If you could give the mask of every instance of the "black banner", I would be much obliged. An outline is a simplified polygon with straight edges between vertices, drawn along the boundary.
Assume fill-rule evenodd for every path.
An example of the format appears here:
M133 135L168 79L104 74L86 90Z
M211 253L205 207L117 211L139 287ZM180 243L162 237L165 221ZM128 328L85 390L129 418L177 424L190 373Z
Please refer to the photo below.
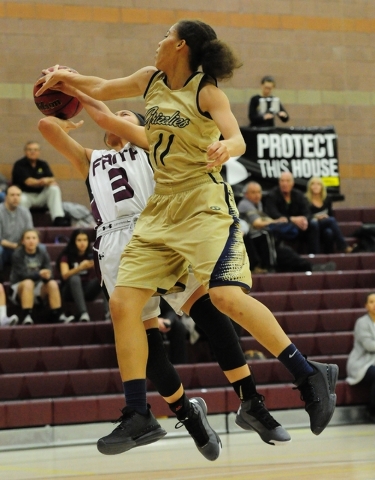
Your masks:
M254 180L261 184L265 191L278 184L278 180L282 172L291 171L295 180L295 186L305 191L307 182L312 176L321 177L331 196L337 200L344 199L340 193L340 184L337 140L337 136L333 126L321 127L261 128L241 127L241 131L245 140L247 148L245 153L238 161L244 165L249 173L248 181Z

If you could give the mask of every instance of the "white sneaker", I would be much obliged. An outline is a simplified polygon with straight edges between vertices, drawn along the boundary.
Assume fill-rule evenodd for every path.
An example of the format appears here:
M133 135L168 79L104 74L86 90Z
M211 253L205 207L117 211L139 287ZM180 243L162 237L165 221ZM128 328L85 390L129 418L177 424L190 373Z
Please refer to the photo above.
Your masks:
M14 314L15 315L7 316L3 317L0 322L0 326L9 326L16 325L19 321L19 320L18 316Z
M29 325L34 324L34 322L31 316L30 315L26 315L26 316L23 321L22 324L24 325L31 324Z
M80 315L79 322L90 322L90 318L88 313L86 312L84 312Z
M59 318L59 322L66 323L71 323L75 319L74 315L67 316L63 313L62 313Z

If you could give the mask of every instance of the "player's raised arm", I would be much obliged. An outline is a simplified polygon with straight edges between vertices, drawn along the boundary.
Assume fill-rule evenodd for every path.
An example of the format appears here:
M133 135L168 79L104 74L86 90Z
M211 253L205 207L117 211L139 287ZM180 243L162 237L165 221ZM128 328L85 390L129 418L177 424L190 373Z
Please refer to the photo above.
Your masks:
M140 126L128 121L129 119L125 114L126 110L121 111L116 114L112 113L105 103L94 99L75 88L62 82L58 87L59 90L69 95L76 97L93 120L104 130L112 133L145 150L148 150L149 146L144 127Z
M69 160L72 164L81 174L84 179L87 177L89 169L89 160L91 156L92 150L84 148L75 140L69 136L68 132L73 129L79 128L83 123L83 121L75 123L70 120L63 120L52 116L48 116L39 120L38 125L38 129L46 140L58 151Z
M87 76L72 72L71 70L60 68L57 64L52 72L47 69L42 72L46 74L36 83L42 87L36 92L36 96L40 96L46 89L52 88L61 81L76 88L86 94L98 100L108 100L133 97L143 95L150 79L156 68L152 66L145 67L141 69L129 76L111 80L107 80L93 76Z

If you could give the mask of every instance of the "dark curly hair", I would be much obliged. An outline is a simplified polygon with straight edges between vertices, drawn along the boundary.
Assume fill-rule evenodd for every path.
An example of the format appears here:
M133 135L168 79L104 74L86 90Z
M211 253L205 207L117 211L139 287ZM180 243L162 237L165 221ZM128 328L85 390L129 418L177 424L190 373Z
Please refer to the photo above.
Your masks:
M201 65L203 72L219 80L224 80L232 77L235 69L241 67L242 64L229 45L218 39L214 30L207 24L198 20L181 20L175 26L179 39L184 40L190 49L190 56L189 61L191 70L196 71Z

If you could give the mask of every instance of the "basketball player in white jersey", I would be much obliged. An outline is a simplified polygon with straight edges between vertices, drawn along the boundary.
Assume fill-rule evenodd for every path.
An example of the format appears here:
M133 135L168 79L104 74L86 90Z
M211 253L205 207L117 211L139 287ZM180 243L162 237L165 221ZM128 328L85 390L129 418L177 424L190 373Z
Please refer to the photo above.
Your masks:
M65 122L52 117L42 119L39 123L39 128L44 137L58 150L70 160L87 180L93 214L98 223L97 238L94 248L98 255L99 272L109 296L114 289L117 271L123 247L129 242L135 221L146 204L148 196L152 194L154 187L151 168L144 150L128 143L124 136L147 150L148 144L143 128L135 126L143 121L141 116L125 110L113 115L106 106L76 91L88 113L100 126L115 133L106 133L106 142L113 150L86 150L69 137L67 131L78 126L82 123ZM262 396L258 394L231 322L212 305L204 288L190 275L186 290L181 293L169 295L165 298L177 312L184 311L192 317L208 336L220 365L242 402L236 421L243 429L256 431L266 443L274 445L290 441L290 436L271 416L264 405ZM158 314L158 297L152 297L144 309L142 317L147 331L149 350L147 374L171 408L194 436L186 419L189 404L177 375L167 359L155 319ZM125 451L131 447L117 444L108 446L106 438L99 440L98 447L102 453ZM205 418L206 407L201 399L191 399L199 403L201 418ZM216 452L217 438L211 434L211 448ZM201 452L209 459L217 453L206 454L200 447Z

